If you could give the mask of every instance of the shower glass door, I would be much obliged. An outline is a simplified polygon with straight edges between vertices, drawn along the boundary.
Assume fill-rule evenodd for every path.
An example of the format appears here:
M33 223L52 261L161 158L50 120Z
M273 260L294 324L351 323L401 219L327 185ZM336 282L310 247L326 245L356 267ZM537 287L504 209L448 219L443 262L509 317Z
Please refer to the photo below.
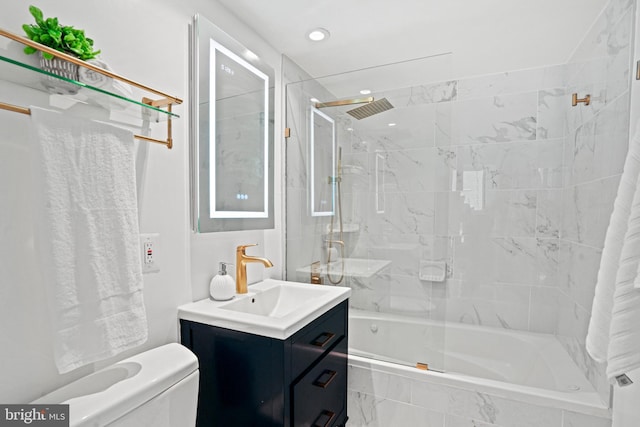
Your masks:
M449 150L451 100L455 95L455 85L451 84L451 54L446 54L321 78L309 78L294 64L285 60L287 126L290 130L286 151L286 270L288 280L350 287L350 353L406 365L439 370L444 370L445 326L448 267L452 245L448 222L449 199L456 182L455 154Z

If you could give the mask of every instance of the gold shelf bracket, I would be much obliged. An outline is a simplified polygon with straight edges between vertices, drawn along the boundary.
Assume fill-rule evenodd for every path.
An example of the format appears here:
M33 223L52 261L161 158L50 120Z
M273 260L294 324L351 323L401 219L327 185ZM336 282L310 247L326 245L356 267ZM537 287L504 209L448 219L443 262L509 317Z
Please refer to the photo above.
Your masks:
M172 120L171 116L173 103L167 98L159 100L153 100L145 97L142 99L142 103L158 108L166 107L169 114L167 121L167 140L165 141L155 139L147 137L142 137L138 139L143 139L148 141L155 142L166 145L168 149L173 149L172 128Z

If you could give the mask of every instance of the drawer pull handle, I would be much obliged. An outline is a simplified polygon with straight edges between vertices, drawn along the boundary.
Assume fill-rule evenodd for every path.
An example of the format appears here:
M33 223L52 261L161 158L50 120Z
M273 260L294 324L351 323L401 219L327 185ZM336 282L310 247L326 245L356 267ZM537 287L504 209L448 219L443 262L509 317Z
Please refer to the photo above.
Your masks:
M322 388L326 388L332 381L338 372L326 369L325 369L322 373L313 383L313 385Z
M336 415L333 411L323 410L322 412L314 422L312 426L313 427L324 427L328 426L335 416Z
M324 347L327 343L331 341L335 335L334 333L327 332L323 332L311 342L312 345L320 347Z

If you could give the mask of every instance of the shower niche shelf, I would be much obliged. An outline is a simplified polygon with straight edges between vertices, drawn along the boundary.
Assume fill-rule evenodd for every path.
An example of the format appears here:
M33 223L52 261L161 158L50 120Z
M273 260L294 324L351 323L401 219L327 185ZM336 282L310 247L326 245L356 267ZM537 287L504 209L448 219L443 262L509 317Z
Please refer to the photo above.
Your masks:
M172 111L172 105L182 104L182 100L126 78L107 70L103 70L64 54L6 31L0 28L0 35L10 40L0 39L0 87L2 87L3 99L0 99L0 109L26 114L30 113L28 106L32 104L69 112L94 119L102 120L137 128L145 127L147 123L167 123L167 140L161 140L136 134L136 138L165 145L172 149L171 120L181 117ZM94 85L60 76L41 69L39 65L38 55L25 55L22 51L25 45L33 45L37 49L64 59L70 58L81 67L96 68L95 73L104 77L99 83ZM28 88L35 91L26 92L19 88Z

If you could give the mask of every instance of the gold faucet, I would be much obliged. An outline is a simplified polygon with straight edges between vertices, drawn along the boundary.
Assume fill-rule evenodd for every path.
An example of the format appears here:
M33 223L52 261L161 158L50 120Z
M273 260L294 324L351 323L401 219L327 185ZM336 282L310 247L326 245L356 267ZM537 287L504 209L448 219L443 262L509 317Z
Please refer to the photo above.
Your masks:
M265 258L255 257L246 255L245 251L247 247L256 246L258 244L249 244L238 246L236 250L236 293L240 294L244 294L248 292L247 285L246 263L259 262L268 268L273 267L271 261Z

